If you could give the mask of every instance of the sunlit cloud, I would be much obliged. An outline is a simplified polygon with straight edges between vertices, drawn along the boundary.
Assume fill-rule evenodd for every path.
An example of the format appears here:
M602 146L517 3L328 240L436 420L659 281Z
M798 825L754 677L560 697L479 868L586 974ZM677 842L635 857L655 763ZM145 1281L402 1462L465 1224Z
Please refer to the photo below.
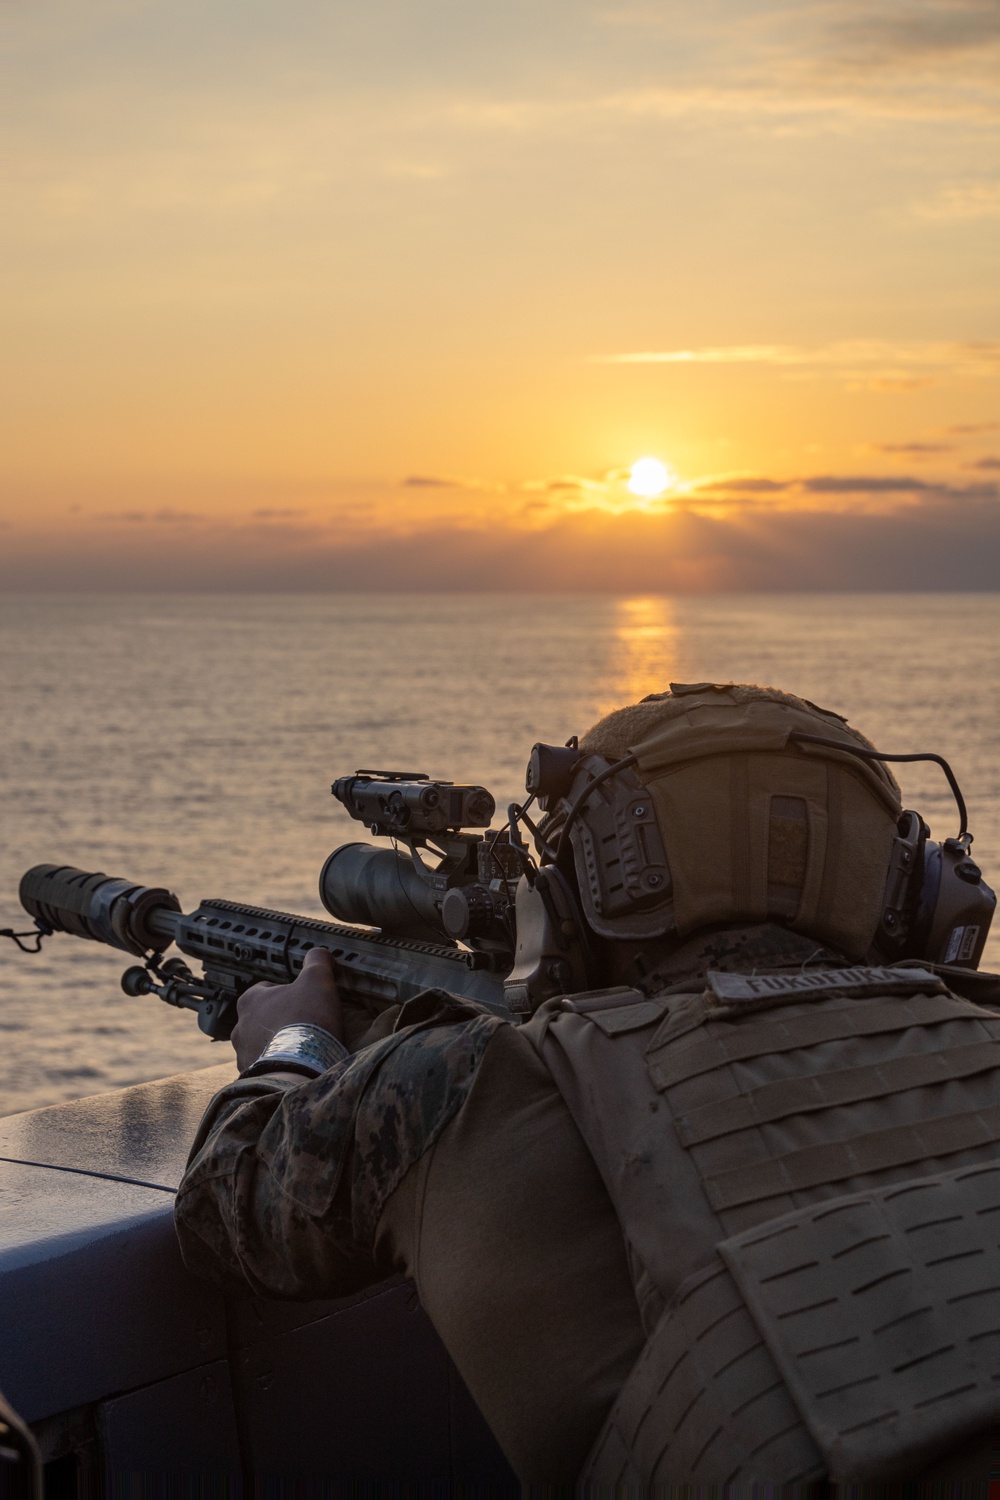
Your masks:
M447 490L471 492L488 492L492 493L503 490L504 486L495 482L478 478L428 474L411 474L400 480L401 487L420 490Z
M964 342L893 342L877 340L846 340L813 347L776 344L737 345L645 350L595 356L593 362L614 365L714 366L761 366L779 369L793 375L834 376L854 382L906 389L935 375L967 375L990 378L1000 374L1000 341Z
M935 196L914 204L914 213L928 219L953 220L973 220L1000 217L1000 182L993 181L952 185L942 188Z
M259 505L236 511L188 511L169 506L127 507L109 510L75 508L74 526L110 533L140 526L200 532L203 547L212 535L222 550L237 532L254 542L277 533L362 546L371 537L418 539L441 524L510 534L543 531L566 520L619 522L635 514L663 517L684 511L731 518L766 513L789 517L809 511L883 513L910 509L916 504L964 505L1000 501L1000 484L987 477L1000 470L1000 460L990 456L962 466L984 476L974 481L923 478L913 473L794 473L785 476L736 471L682 477L670 473L668 488L659 494L639 495L630 488L631 467L617 467L598 475L558 475L529 478L481 489L430 485L413 491L429 499L403 511L392 503L392 488L370 492L367 497L305 506ZM16 530L26 539L36 531L27 517Z
M232 75L186 86L182 110L172 89L143 88L130 68L113 77L75 77L50 103L45 125L26 137L20 115L11 115L6 200L60 222L96 222L128 212L162 218L198 213L212 220L271 214L279 204L310 204L349 184L398 185L400 191L430 189L481 170L484 139L555 142L673 125L677 121L736 123L779 135L818 130L840 135L872 119L951 119L955 124L1000 121L1000 70L996 66L997 9L992 0L966 5L839 1L830 5L788 8L688 26L694 43L684 67L671 66L669 50L655 72L668 76L652 85L638 58L616 85L594 64L544 69L543 83L512 62L472 87L454 74L412 82L366 74L332 91L326 66L302 56L293 87L254 88L255 31L249 26L234 53ZM973 218L996 215L996 184L975 182L952 184L918 200L916 212L929 217ZM638 7L612 17L618 26L657 27L667 38L683 21L676 7ZM133 124L128 133L117 129L122 117Z
M923 60L948 60L972 53L990 52L1000 46L1000 12L993 0L882 0L875 6L868 0L842 0L830 33L843 46L845 53L857 62L880 66L897 66Z
M618 515L635 510L653 513L670 509L691 486L660 460L648 458L635 461L629 465L616 467L596 476L563 475L523 480L516 487L518 492L532 496L524 511L534 524L543 524L553 517L591 512ZM636 484L637 469L640 475L638 488Z
M184 525L203 522L207 517L199 513L175 509L170 507L162 507L156 510L146 511L136 509L114 512L100 512L95 519L108 522L122 522L130 524L149 522L163 524L179 524Z
M848 475L823 475L808 477L798 482L805 493L828 495L843 494L865 495L929 493L939 497L989 499L997 497L997 486L957 487L937 484L910 476Z
M452 168L442 163L393 161L384 165L383 170L387 176L420 181L435 181L451 175Z
M954 452L954 444L915 441L899 443L885 443L872 445L872 450L886 455L897 455L921 458L926 458Z
M402 486L412 488L453 489L464 487L461 481L442 476L410 475L402 480Z
M332 589L353 590L392 588L443 591L469 589L601 590L627 594L767 589L993 589L1000 565L1000 483L956 488L911 481L911 492L875 493L883 508L857 506L857 486L876 484L880 476L815 476L794 481L821 502L847 500L850 505L777 506L765 496L746 496L732 508L700 509L696 501L652 512L637 508L617 514L598 508L549 514L531 528L521 516L430 524L402 534L378 530L346 538L334 524L209 522L199 528L161 527L152 550L147 529L93 521L57 537L8 531L0 558L0 586L5 588Z
M700 498L704 493L723 492L729 495L760 495L781 493L792 487L793 480L776 480L765 476L744 474L732 474L700 479L693 484L692 489Z
M804 514L842 514L896 516L912 515L915 508L996 505L1000 502L1000 485L993 482L957 483L927 480L911 475L847 474L801 475L778 480L763 476L736 475L716 476L691 483L680 505L707 514L721 513L732 519L767 513L793 521Z

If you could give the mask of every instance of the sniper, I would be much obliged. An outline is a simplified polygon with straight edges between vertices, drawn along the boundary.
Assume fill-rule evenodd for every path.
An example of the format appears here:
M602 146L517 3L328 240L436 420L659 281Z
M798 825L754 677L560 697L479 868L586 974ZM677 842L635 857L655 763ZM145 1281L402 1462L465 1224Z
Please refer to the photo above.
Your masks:
M962 792L940 757L883 752L836 714L775 688L685 683L610 714L566 747L535 746L527 774L537 818L514 808L507 846L525 852L488 919L513 931L506 1014L436 987L381 1012L361 1036L350 1032L328 953L314 949L291 984L256 984L241 995L232 1039L242 1076L215 1097L201 1125L176 1204L182 1253L194 1272L277 1299L330 1299L400 1273L408 1277L515 1470L523 1482L655 1494L678 1484L733 1485L963 1480L988 1485L1000 1354L1000 983L977 970L996 900L973 860ZM937 759L957 795L959 832L936 843L920 813L903 807L892 761Z

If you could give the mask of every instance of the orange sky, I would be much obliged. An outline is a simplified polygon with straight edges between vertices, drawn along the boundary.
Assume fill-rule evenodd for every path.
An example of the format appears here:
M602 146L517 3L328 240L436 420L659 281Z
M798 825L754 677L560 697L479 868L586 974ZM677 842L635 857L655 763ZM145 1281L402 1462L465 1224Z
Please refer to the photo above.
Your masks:
M1000 574L1000 14L994 0L802 0L792 4L537 1L419 0L198 0L4 0L3 332L0 353L0 587L227 587L422 586L628 587L638 568L643 588L994 586ZM656 454L678 477L660 501L640 507L623 483L633 460Z

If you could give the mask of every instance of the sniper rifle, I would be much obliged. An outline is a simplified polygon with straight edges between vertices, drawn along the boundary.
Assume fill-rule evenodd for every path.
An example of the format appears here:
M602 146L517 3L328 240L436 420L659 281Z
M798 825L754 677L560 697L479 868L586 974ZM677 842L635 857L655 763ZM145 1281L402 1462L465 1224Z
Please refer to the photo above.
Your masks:
M20 900L35 923L35 940L60 931L106 944L143 960L125 971L121 986L129 996L155 994L167 1004L198 1012L198 1025L212 1040L228 1039L236 1022L238 997L256 982L288 983L297 975L310 948L324 947L331 955L342 1000L373 1015L436 987L508 1016L503 982L514 961L514 894L528 859L512 817L509 828L470 834L469 828L488 829L497 804L486 788L431 780L422 773L361 771L333 783L332 792L354 818L393 842L391 849L358 842L336 848L320 872L319 894L324 907L339 921L329 922L224 900L205 900L187 914L170 891L58 864L35 865L20 880ZM162 956L173 943L185 958ZM198 961L200 974L184 959Z

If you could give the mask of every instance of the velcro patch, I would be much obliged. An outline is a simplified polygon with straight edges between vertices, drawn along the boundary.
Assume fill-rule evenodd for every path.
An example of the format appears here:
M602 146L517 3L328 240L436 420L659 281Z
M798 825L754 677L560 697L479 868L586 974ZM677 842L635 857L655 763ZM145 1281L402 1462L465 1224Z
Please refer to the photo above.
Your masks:
M642 991L631 987L618 986L604 989L578 992L561 1000L561 1008L581 1014L588 1014L594 1011L633 1006L644 1001L646 997Z
M640 1003L630 1006L601 1011L591 1011L586 1018L599 1027L609 1037L641 1029L659 1021L666 1008L666 1003L655 1000L645 1000Z
M609 1037L634 1031L659 1021L667 1007L667 1000L658 998L648 999L641 990L625 987L614 987L604 990L582 992L563 999L561 1008L584 1016Z
M855 966L848 968L804 971L799 973L750 975L712 971L707 974L708 989L720 1001L728 1005L823 995L941 993L946 987L941 979L930 971L913 967L903 968Z

